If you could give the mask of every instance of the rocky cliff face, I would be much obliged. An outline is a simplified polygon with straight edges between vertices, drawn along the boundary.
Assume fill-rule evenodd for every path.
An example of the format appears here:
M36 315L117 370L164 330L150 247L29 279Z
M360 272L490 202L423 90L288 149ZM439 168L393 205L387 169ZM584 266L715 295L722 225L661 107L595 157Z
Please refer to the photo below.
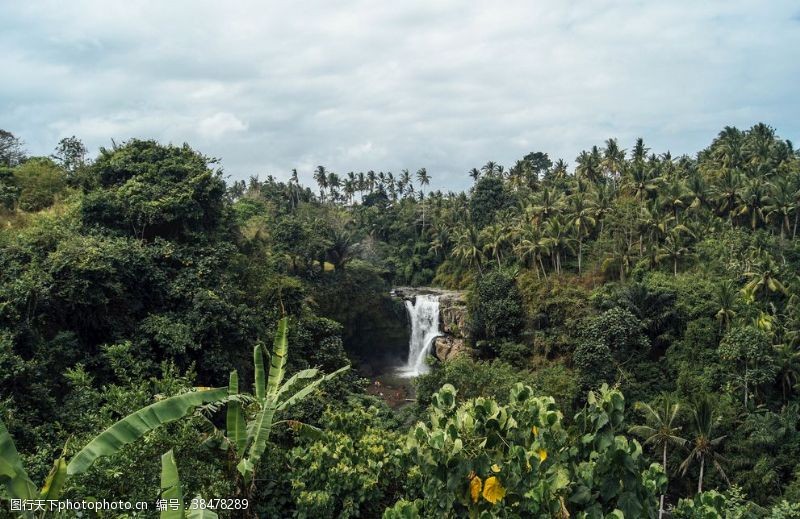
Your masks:
M435 339L433 345L433 354L441 361L447 361L461 354L470 353L467 347L468 335L467 321L468 315L465 296L463 292L420 287L402 287L394 289L394 295L403 299L413 300L418 294L434 294L439 295L439 315L440 323L439 328L443 335Z

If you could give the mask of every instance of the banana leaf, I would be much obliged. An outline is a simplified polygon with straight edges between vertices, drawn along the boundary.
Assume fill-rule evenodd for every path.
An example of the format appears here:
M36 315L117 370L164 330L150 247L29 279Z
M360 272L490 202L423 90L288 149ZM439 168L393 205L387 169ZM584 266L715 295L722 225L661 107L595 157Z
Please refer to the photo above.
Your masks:
M184 519L184 508L182 488L173 451L171 449L161 456L161 462L162 467L161 474L161 498L168 501L166 510L161 510L160 519ZM169 507L169 501L178 499L179 506L176 508Z
M253 351L254 369L254 391L257 400L262 401L264 400L265 392L265 376L264 361L261 344L256 344Z
M67 477L67 464L63 455L55 461L53 466L45 481L45 483L40 493L40 499L53 500L58 500Z
M152 404L131 414L114 424L92 440L79 452L72 458L67 467L67 475L73 475L80 474L86 471L98 458L115 454L124 446L133 442L149 432L163 425L177 420L186 416L197 406L223 399L227 394L228 388L218 388L191 392L171 397Z
M277 408L277 397L278 389L285 373L285 366L288 349L288 317L283 317L278 323L270 363L269 375L266 390L266 394L262 402L261 409L256 417L253 439L248 454L251 463L255 465L264 451L272 428L274 415Z
M281 411L287 408L301 400L307 396L317 388L321 383L329 380L348 370L351 366L347 365L333 372L313 381L287 398L277 406L277 411Z
M293 431L296 434L307 439L316 441L322 438L323 432L320 428L295 420L287 420L286 422Z
M276 403L273 398L268 396L261 409L257 415L255 421L253 440L250 446L248 456L251 463L255 465L265 450L268 439L272 429L274 416L276 409Z
M241 455L245 450L248 438L245 420L240 402L232 401L227 403L226 430L226 434L228 438L235 446L238 454ZM236 371L231 371L230 376L228 396L238 395L238 375Z
M32 500L38 497L38 491L24 469L21 458L7 429L2 420L0 420L0 481L5 487L10 498Z
M273 350L270 361L269 377L267 383L267 395L274 396L277 392L285 373L285 367L288 348L288 317L283 317L278 323L273 345Z
M294 384L302 380L310 379L315 377L319 374L319 370L314 368L308 368L300 371L296 373L285 382L280 388L277 393L278 400L281 396L281 395L291 388Z

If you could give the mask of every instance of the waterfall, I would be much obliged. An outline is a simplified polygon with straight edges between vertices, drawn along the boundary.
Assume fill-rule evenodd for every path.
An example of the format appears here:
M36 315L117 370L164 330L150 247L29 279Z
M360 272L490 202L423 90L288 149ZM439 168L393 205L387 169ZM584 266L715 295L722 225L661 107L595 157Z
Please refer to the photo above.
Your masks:
M407 363L400 371L401 375L411 377L427 372L429 368L424 361L429 353L435 338L441 335L439 328L439 295L417 295L414 302L406 299L405 303L411 324L411 334L409 342L409 355Z

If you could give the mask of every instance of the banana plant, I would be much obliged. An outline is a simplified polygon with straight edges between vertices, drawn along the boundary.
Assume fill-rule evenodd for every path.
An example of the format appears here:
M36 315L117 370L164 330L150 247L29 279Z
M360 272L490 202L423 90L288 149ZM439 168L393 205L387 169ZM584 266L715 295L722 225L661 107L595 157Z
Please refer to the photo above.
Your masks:
M173 509L170 505L160 512L160 519L218 519L218 515L214 512L208 509L192 508L186 511L183 496L183 486L180 480L178 470L173 451L171 449L161 457L161 498L167 501L168 505L177 501L178 506Z
M61 455L55 462L41 490L30 480L11 436L4 423L0 419L0 483L5 487L7 495L10 499L32 500L40 499L58 500L66 481L71 476L83 473L99 458L114 455L126 445L135 441L147 433L163 425L183 418L199 406L224 399L228 392L226 388L210 389L204 388L199 390L170 397L140 409L120 420L94 438L67 463L67 451L66 446ZM35 517L32 512L23 512L21 516L27 518Z
M269 357L269 372L266 376L264 357L264 347L257 343L253 350L254 376L254 395L250 397L240 394L238 374L235 370L230 373L227 404L226 429L223 434L225 445L233 450L238 461L237 469L247 484L252 481L259 460L265 451L272 428L276 423L287 423L296 431L302 434L316 436L320 431L312 426L291 420L276 422L275 416L308 396L322 383L349 369L349 364L329 374L321 375L318 369L307 369L299 371L284 382L286 360L288 349L288 321L285 316L279 321L273 344L272 353ZM248 423L242 402L248 398L256 409Z

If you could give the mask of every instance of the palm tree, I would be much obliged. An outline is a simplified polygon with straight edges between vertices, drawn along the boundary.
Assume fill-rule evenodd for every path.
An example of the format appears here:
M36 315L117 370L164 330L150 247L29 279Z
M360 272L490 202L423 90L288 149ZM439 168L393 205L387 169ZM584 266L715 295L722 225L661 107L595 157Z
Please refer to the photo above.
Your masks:
M745 286L742 291L748 299L753 298L760 292L766 297L770 292L775 293L784 293L788 292L782 282L778 279L779 273L779 267L769 254L764 254L760 261L754 264L752 269L744 274L751 279Z
M317 183L319 187L320 191L320 197L323 204L325 200L325 191L328 186L328 177L327 172L324 166L320 165L315 169L314 175L314 179Z
M738 168L742 162L742 155L743 135L741 131L734 127L726 126L720 133L715 141L712 145L712 156L724 169L729 170Z
M543 231L542 245L550 251L552 263L556 270L557 274L561 274L561 258L562 252L566 258L566 253L573 250L572 243L575 240L568 234L568 226L562 217L556 217L546 222Z
M569 199L569 211L570 223L575 229L578 245L578 272L581 273L582 269L582 248L583 238L596 224L596 220L594 216L594 209L589 198L584 195L579 193L574 193Z
M482 269L482 247L479 234L474 225L468 225L456 232L456 242L452 252L454 257L458 258L465 264L469 266L476 266L481 273Z
M645 445L650 444L662 452L662 463L665 473L669 474L667 463L668 446L683 447L686 443L686 439L680 436L681 427L674 425L682 406L667 395L663 395L659 406L655 408L643 402L637 402L634 407L644 414L646 424L632 427L631 432L645 439ZM664 501L665 497L663 493L660 497L659 519L664 516Z
M363 171L362 171L357 174L357 184L359 193L363 203L363 193L366 188L366 179L365 175Z
M599 177L598 171L599 169L599 161L597 161L593 155L586 151L582 151L576 159L575 177L579 179L585 179L592 183L596 183Z
M607 215L612 212L614 201L614 191L606 184L596 184L593 189L592 193L594 200L596 218L600 221L600 227L599 232L602 234L604 226L604 220Z
M533 205L529 208L537 221L542 222L559 213L563 206L563 194L554 188L550 187L545 187L533 196Z
M519 239L514 246L514 252L526 264L530 261L533 265L538 279L540 279L539 272L540 267L546 281L547 275L542 259L543 254L549 254L549 250L542 242L541 234L537 228L523 223L516 227L515 234Z
M431 178L427 172L426 168L422 168L417 171L416 175L418 180L420 184L420 193L422 204L422 229L424 232L425 222L425 208L423 187L429 185Z
M487 176L494 176L495 174L500 175L502 172L502 166L498 165L495 161L488 161L481 169L482 173Z
M613 268L617 269L620 281L625 282L627 273L628 273L636 257L635 250L631 247L630 243L623 239L617 239L610 251L608 251L602 265L604 272Z
M657 201L653 200L650 204L646 204L641 206L638 217L639 237L639 251L640 255L644 255L643 246L643 237L646 236L648 246L659 242L666 237L670 230L670 226L674 218L671 214L661 212Z
M717 286L714 298L714 304L717 311L715 314L715 318L720 321L720 327L724 326L727 330L729 328L732 320L736 315L735 309L737 305L738 297L738 291L734 282L730 280L726 280L721 284Z
M764 210L769 218L773 218L779 220L781 244L784 242L786 234L791 233L791 216L796 213L797 209L796 200L797 195L789 178L783 177L779 177L770 184L770 192Z
M646 147L641 136L636 141L634 146L631 152L631 158L634 163L643 163L645 160L650 149Z
M488 226L481 230L480 237L483 244L483 251L488 253L496 260L498 267L501 267L502 253L508 242L509 236L507 229L504 225L496 223Z
M767 185L762 179L756 178L748 180L740 196L740 201L735 210L736 216L750 216L750 222L751 230L755 230L758 224L767 220L763 208L767 199Z
M625 192L640 201L648 199L652 193L656 191L660 179L654 175L654 170L645 166L644 164L637 164L631 169L630 173L626 178L622 188Z
M789 342L773 346L775 358L782 389L783 397L786 402L788 398L800 378L800 351Z
M661 203L662 207L670 209L674 216L676 223L679 223L679 209L685 206L685 199L686 201L688 191L683 180L681 179L676 179L666 182L659 194L660 194Z
M339 196L338 188L340 187L340 180L339 175L333 172L329 172L327 182L331 197L331 201L335 204Z
M684 241L681 233L674 229L667 237L663 245L659 249L655 259L659 262L664 259L672 260L674 276L677 276L677 271L678 263L684 258L688 257L691 253Z
M609 175L615 185L625 165L625 150L620 148L616 139L612 138L606 140L606 145L603 154L601 165Z
M410 172L406 169L401 171L400 179L400 183L402 187L400 189L400 194L405 195L406 188L409 192L413 192L413 186Z
M714 192L717 198L718 210L721 216L726 214L730 217L731 227L733 223L734 212L737 205L742 187L742 178L741 174L734 170L726 170L715 187Z
M568 174L568 165L564 160L559 158L553 165L552 170L552 177L557 180L561 180L566 178Z
M481 172L477 168L472 168L469 172L469 176L474 180L472 181L477 181L480 176Z
M692 437L689 442L691 446L690 452L686 459L681 463L680 468L684 476L694 461L700 462L697 492L702 492L706 461L710 461L727 483L728 479L720 463L725 460L718 452L720 446L726 435L714 437L714 429L718 422L712 398L708 395L703 395L692 408L691 413L690 429Z
M709 188L702 175L695 173L689 176L686 183L687 193L687 197L689 201L689 209L697 211L704 207L708 206L709 200Z

